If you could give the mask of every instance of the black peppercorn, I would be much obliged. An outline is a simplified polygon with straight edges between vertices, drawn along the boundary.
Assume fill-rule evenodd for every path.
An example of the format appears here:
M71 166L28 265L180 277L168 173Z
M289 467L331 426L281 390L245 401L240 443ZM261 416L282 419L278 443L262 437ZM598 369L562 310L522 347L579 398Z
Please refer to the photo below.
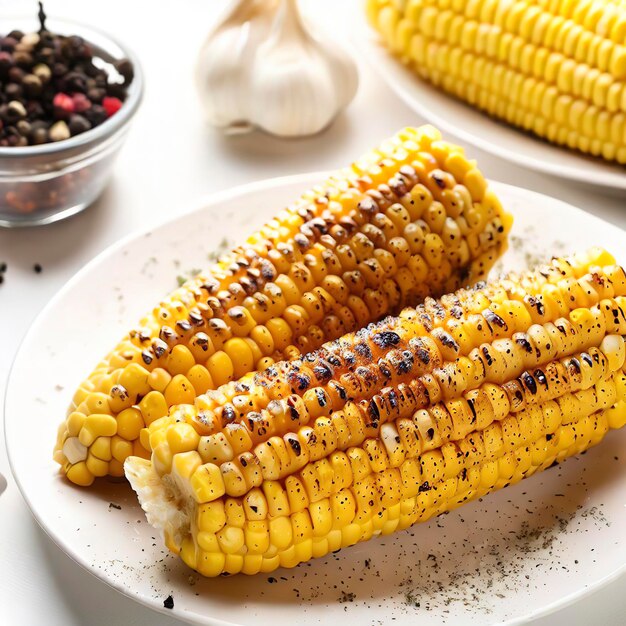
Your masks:
M88 77L87 82L87 87L90 88L96 85L93 79L100 71L93 63L90 58L89 60L84 61L84 74Z
M8 36L0 39L0 49L11 52L13 51L18 41L18 39Z
M113 65L118 72L124 79L124 83L125 85L129 84L132 80L134 76L134 69L132 63L127 59L125 58L118 61Z
M86 78L77 71L72 71L67 73L65 77L65 90L71 92L79 92L84 93L86 90Z
M17 83L21 83L22 80L26 73L23 69L18 67L14 66L9 69L8 77L10 81Z
M116 97L122 99L126 92L126 87L122 84L110 83L106 88L106 92L108 96Z
M39 33L40 39L40 43L42 47L49 47L54 45L55 39L54 34L46 30L40 30Z
M95 87L88 89L87 96L92 103L101 103L102 99L105 97L106 93L105 89L100 88L93 86Z
M102 106L98 104L93 104L84 114L88 121L94 126L98 125L102 123L107 119L107 115L105 110Z
M68 67L64 63L58 62L57 62L52 65L52 75L55 77L61 77L66 75L68 71Z
M27 115L31 119L38 119L44 116L44 109L42 105L38 101L34 100L29 100L26 104Z
M5 88L5 94L9 100L14 100L20 98L23 94L23 89L21 85L16 83L9 83Z
M41 62L51 65L50 64L54 63L56 56L54 49L50 47L46 47L38 50L38 57Z
M72 136L85 132L91 129L91 124L83 115L75 114L70 117L69 124L69 130Z
M8 72L10 68L14 66L14 61L12 56L9 52L5 51L0 51L0 74L4 75Z

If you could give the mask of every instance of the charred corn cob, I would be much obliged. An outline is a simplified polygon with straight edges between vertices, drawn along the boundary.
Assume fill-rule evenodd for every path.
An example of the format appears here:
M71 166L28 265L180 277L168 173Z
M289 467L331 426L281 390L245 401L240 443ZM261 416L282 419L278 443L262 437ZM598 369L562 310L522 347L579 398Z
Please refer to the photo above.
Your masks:
M461 0L367 0L368 19L379 33L386 46L425 80L487 113L555 143L622 164L626 164L626 5L622 3L553 0L527 1L480 0L468 2Z
M188 282L158 305L100 364L76 392L67 417L59 429L54 457L72 482L89 486L97 476L123 476L123 462L129 455L148 456L139 433L154 420L167 414L171 405L192 403L197 395L279 360L310 350L404 306L482 278L504 249L510 220L472 160L468 161L460 148L444 142L434 128L405 129L354 164L311 191L224 258L208 272Z
M441 297L330 343L300 359L279 363L197 398L194 405L179 406L149 426L152 460L128 458L124 467L151 524L163 530L167 546L202 575L268 572L280 566L288 567L377 535L392 533L514 482L599 442L609 428L621 427L626 420L626 377L624 373L626 321L626 274L605 251L593 250L586 254L557 260L535 271Z

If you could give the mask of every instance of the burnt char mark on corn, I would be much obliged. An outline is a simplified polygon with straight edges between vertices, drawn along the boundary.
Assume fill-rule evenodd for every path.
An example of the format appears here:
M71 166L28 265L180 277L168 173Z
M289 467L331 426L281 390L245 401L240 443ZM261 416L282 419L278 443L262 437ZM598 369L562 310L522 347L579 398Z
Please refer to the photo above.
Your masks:
M372 340L379 348L384 349L393 346L397 346L400 342L400 336L396 332L390 331L384 331L378 332L373 333Z

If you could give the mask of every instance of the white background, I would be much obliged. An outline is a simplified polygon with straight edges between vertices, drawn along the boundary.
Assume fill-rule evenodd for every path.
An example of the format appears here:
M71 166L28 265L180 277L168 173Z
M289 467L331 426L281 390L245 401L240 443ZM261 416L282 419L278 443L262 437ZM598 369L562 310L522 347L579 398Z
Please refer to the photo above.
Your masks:
M305 140L283 141L259 134L227 138L204 126L194 91L192 70L198 48L225 1L217 0L122 1L46 0L46 11L51 15L85 22L110 32L134 48L144 67L146 82L145 98L126 144L116 164L114 178L100 200L86 212L66 222L39 229L0 231L0 261L9 265L0 289L0 406L9 367L21 339L33 318L71 275L99 252L124 235L190 209L202 195L259 179L344 166L361 153L404 126L423 122L388 90L383 82L364 63L360 62L360 87L356 98L346 112L322 135ZM119 624L155 626L178 623L133 603L88 575L52 544L32 519L10 475L3 437L0 433L0 472L9 484L0 497L0 621L4 624L90 625ZM555 196L626 228L626 197L612 197L590 187L581 187L514 167L469 146L465 146L487 176ZM623 624L626 607L626 577L548 618L536 622L543 625ZM328 0L303 1L312 16L334 30L338 37L349 40L354 3ZM36 12L34 0L0 0L0 32L11 30L9 15ZM28 415L24 415L24 438L35 436L28 428ZM35 262L44 266L41 275L32 271ZM0 476L0 493L6 483Z

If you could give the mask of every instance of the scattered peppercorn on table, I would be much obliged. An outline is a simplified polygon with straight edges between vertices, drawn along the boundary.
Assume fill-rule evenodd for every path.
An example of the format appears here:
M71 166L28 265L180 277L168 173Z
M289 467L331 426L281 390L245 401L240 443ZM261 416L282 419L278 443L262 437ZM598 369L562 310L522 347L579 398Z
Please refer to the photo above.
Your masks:
M303 353L431 295L439 295L482 278L505 249L511 222L474 162L466 158L462 149L443 140L435 128L428 126L405 129L307 194L208 271L189 281L157 306L98 366L75 393L67 419L61 424L54 456L72 482L85 486L105 475L122 476L124 460L131 455L149 457L146 425L167 414L172 405L193 403L196 396L249 372L266 368L278 360Z
M476 1L410 0L367 0L367 15L386 47L421 77L454 96L491 115L554 143L622 164L626 164L626 4L611 0L592 2L585 0L542 0L538 2L493 0Z
M324 345L321 349L290 362L281 362L198 397L193 405L178 406L149 426L152 462L135 456L125 460L126 472L152 525L163 531L168 547L202 575L270 572L280 567L288 567L371 538L400 530L519 480L600 442L608 430L626 424L625 342L626 328L626 272L603 250L593 250L575 257L559 259L536 270L447 295Z

